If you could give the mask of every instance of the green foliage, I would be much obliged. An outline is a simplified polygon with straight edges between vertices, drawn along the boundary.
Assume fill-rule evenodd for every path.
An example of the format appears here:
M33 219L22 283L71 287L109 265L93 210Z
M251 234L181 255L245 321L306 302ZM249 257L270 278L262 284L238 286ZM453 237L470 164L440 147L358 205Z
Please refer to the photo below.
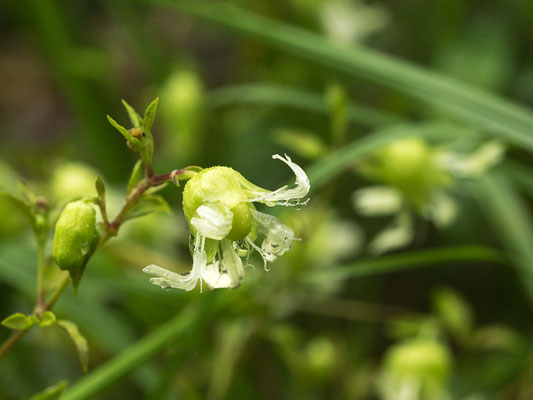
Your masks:
M130 210L127 216L127 219L132 219L137 218L156 212L163 212L169 214L171 213L171 207L163 197L155 194L144 194L139 200Z
M3 92L0 161L0 276L2 315L0 354L0 399L49 399L134 398L247 399L252 398L421 400L466 399L530 400L533 389L533 356L531 312L532 285L533 113L527 108L533 99L533 76L527 49L533 6L527 2L436 0L429 6L418 0L374 3L360 0L290 0L286 2L155 0L106 2L95 8L69 2L24 0L7 4L2 17L5 44L0 65ZM287 153L298 181L289 180L289 172L270 163L270 155ZM91 220L83 234L84 215L65 216L71 204L82 204ZM311 202L286 195L306 189L304 174L310 177ZM83 369L72 356L64 332L76 346ZM66 289L83 275L83 284L76 294ZM129 104L149 104L141 113ZM269 273L261 273L261 256ZM274 204L298 206L282 210ZM86 372L91 348L91 371ZM34 237L23 230L25 221Z
M57 325L64 329L71 339L75 346L84 372L87 372L89 361L89 348L88 343L85 337L80 333L78 328L76 324L70 321L66 320L58 320Z
M2 325L10 329L19 330L24 330L28 329L37 323L39 323L39 319L32 315L28 316L21 313L16 313L7 317L2 321Z
M64 391L68 385L68 380L62 380L57 383L47 388L43 391L33 396L32 396L31 400L54 400L59 399Z

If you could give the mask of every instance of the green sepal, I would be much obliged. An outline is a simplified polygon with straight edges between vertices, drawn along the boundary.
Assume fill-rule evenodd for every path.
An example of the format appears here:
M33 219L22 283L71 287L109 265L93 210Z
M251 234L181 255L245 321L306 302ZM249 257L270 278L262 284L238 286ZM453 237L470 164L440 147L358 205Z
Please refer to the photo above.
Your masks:
M68 385L68 381L64 379L40 392L32 396L30 400L58 400Z
M32 315L27 316L27 315L20 313L15 313L5 318L1 323L4 326L10 329L19 330L25 330L30 328L35 324L39 323L39 319Z
M133 126L133 127L138 128L142 127L143 123L142 119L139 115L134 109L134 108L129 105L125 100L121 100L121 101L127 112L130 120Z
M143 169L142 168L143 162L140 158L135 164L129 179L127 187L127 193L128 193L139 183L142 178L142 173Z
M86 339L80 332L76 324L70 321L66 320L58 320L57 324L65 330L73 342L77 350L83 370L87 372L89 360L89 350L88 343Z
M159 101L159 97L158 97L152 101L146 109L144 114L143 125L143 131L147 133L149 133L154 122L156 114L158 103Z
M95 183L95 188L99 198L104 199L105 197L105 186L103 180L99 177L97 177Z

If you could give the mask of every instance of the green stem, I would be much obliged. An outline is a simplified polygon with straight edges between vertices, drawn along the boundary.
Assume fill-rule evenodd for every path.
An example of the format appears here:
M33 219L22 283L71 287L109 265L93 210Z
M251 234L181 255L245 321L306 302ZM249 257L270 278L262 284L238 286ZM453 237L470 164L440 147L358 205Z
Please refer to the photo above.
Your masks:
M131 191L126 200L121 211L113 221L104 225L104 231L97 245L96 250L100 249L109 239L117 234L118 230L125 219L129 210L148 188L160 185L172 180L176 177L183 176L183 179L190 177L190 171L184 169L182 170L175 170L165 174L148 177L143 180ZM37 304L35 310L36 315L42 315L43 311L51 310L62 294L70 281L69 275L63 279L48 303L45 303L44 282L44 272L45 264L44 243L38 242L38 257ZM15 331L0 347L0 359L6 354L8 350L22 338L30 329Z
M38 242L38 252L37 275L37 300L35 309L35 313L40 317L44 311L45 303L44 275L46 266L45 248L45 244L42 242Z
M154 332L143 339L130 348L101 367L73 386L65 393L61 397L62 400L77 400L94 398L97 393L121 378L141 365L152 356L161 350L165 345L171 341L177 336L185 333L198 316L203 313L197 313L195 307L190 307L183 312L177 315Z

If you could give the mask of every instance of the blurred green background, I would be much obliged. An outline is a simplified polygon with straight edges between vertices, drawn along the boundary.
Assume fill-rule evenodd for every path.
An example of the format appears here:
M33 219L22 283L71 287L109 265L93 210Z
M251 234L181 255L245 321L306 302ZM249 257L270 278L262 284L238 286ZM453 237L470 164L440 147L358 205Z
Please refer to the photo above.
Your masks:
M84 375L74 348L64 333L52 327L32 329L0 362L0 399L26 399L65 378L70 382L64 398L133 399L337 399L434 400L533 399L533 233L531 211L533 188L533 29L533 2L524 1L405 0L401 1L298 0L189 2L164 0L108 1L8 0L0 3L0 190L16 194L18 180L59 208L71 199L94 194L94 179L100 175L107 184L110 214L118 211L136 157L105 119L107 113L124 125L128 119L119 99L125 99L140 111L156 96L161 98L153 133L156 142L154 168L158 174L189 165L233 167L255 184L274 190L293 179L288 168L271 159L272 154L287 153L310 174L312 192L307 207L271 210L302 239L266 273L257 257L239 289L198 292L164 291L150 284L141 269L152 262L185 273L191 266L187 226L181 210L181 189L166 187L162 193L172 207L172 214L156 213L130 222L90 261L76 298L69 287L56 306L56 315L76 322L90 346L90 371ZM0 318L16 312L31 313L35 299L36 246L21 214L0 198ZM136 351L143 336L161 333L159 344L139 358L116 365L124 351ZM118 372L98 374L103 365L115 365ZM8 328L0 327L2 341L10 335Z

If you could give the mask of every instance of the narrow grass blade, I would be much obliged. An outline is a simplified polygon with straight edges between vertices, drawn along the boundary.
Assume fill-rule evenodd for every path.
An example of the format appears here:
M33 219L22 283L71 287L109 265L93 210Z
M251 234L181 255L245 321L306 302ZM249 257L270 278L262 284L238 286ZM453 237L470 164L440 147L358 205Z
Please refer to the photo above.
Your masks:
M415 251L360 260L343 266L317 270L309 272L307 279L314 281L318 281L326 279L343 279L376 275L403 271L415 268L428 268L437 265L448 263L464 262L468 261L477 262L504 263L507 261L502 254L496 250L490 248L478 246L453 246Z
M493 226L495 231L507 249L510 257L518 270L529 295L533 300L533 228L531 217L524 204L510 183L506 181L501 173L494 172L480 177L479 184L478 200L480 205L486 212L487 219Z
M488 132L528 150L533 150L533 114L523 107L492 94L393 57L363 47L345 46L333 43L319 35L266 18L220 2L157 0L144 0L149 3L164 5L230 29L241 35L254 38L270 46L306 59L350 76L362 78L396 90L424 102L435 106L462 121L475 124Z
M267 84L245 84L225 87L212 91L209 96L209 100L211 107L220 107L238 104L247 105L276 106L290 107L300 110L326 115L329 111L322 95L293 87ZM397 124L404 120L402 117L380 111L367 107L353 104L349 106L348 115L350 122L359 123L366 126L379 126Z

